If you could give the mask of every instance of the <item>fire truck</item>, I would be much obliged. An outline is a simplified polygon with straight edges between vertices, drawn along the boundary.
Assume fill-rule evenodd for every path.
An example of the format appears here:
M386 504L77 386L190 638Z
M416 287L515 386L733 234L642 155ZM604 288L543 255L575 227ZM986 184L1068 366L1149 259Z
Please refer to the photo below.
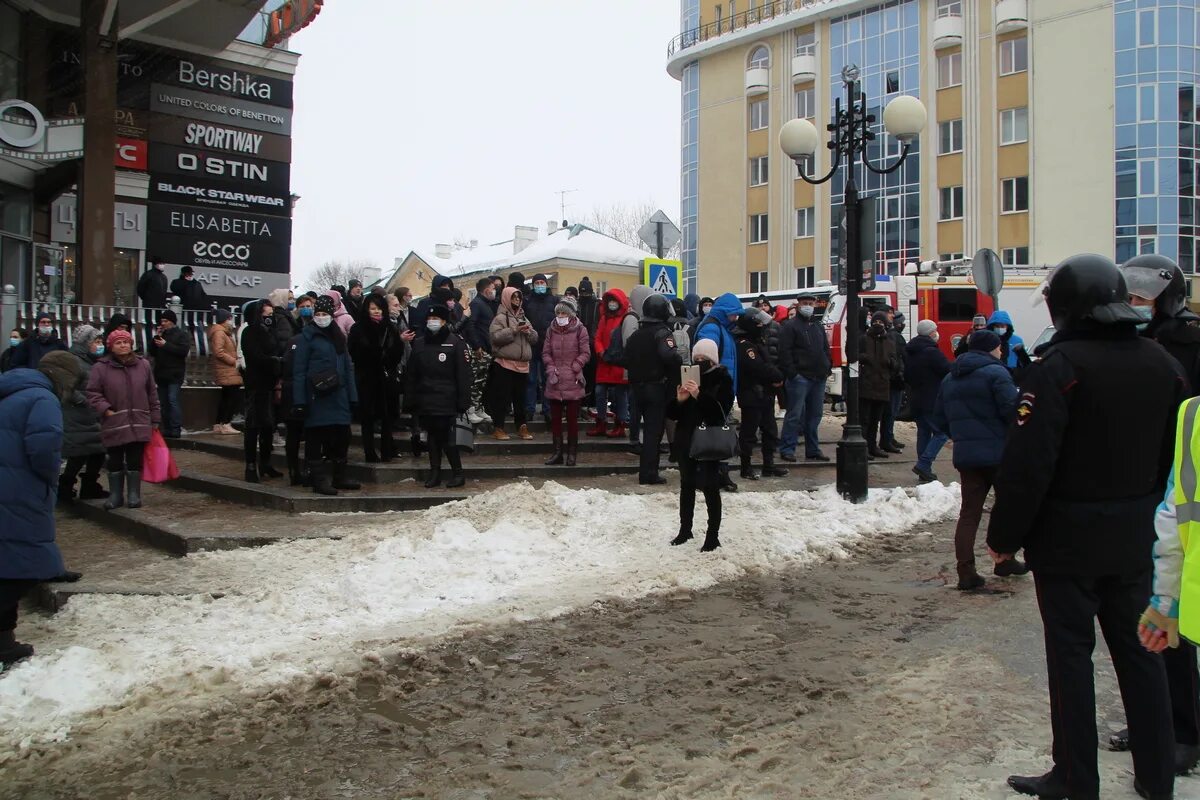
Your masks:
M916 335L915 328L919 320L928 319L938 323L939 344L944 354L952 361L954 348L971 329L973 317L979 314L989 317L996 307L991 297L978 291L972 278L969 258L951 261L911 263L906 267L904 276L877 275L875 289L860 292L864 330L873 311L888 305L907 319L903 336L908 339ZM738 295L747 306L764 294L773 305L790 306L799 293L806 292L818 298L815 319L824 323L830 344L834 369L826 392L832 396L842 396L842 367L846 365L845 343L846 296L831 282L823 281L811 288ZM1004 285L1000 293L1000 307L1012 317L1014 331L1031 345L1051 325L1046 305L1039 301L1041 289L1049 275L1049 267L1006 269Z

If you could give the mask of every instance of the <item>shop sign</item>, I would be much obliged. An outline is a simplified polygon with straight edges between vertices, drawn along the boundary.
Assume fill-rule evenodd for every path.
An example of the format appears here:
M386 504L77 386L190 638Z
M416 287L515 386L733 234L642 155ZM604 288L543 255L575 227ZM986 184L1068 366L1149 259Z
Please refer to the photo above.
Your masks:
M0 145L20 149L30 149L41 144L46 134L47 123L41 112L32 103L13 99L0 101ZM25 122L16 122L21 117L25 118Z
M145 250L147 230L147 206L116 202L114 214L114 246L121 249ZM77 204L76 196L72 194L64 194L54 201L51 208L51 241L60 244L71 244L77 241Z
M219 123L282 135L291 135L292 110L247 100L154 83L151 88L150 111Z
M206 292L210 298L218 299L225 298L241 300L258 299L264 297L272 290L290 286L290 275L286 272L277 272L238 268L194 267L194 278L203 283ZM172 265L168 263L167 270L172 271Z
M142 171L147 170L148 148L148 142L141 140L118 137L116 141L115 152L115 166L126 169Z
M151 231L175 234L213 237L240 242L262 242L288 245L291 241L291 219L284 217L274 217L251 214L213 210L187 206L152 203L149 210L149 226Z
M198 271L202 268L211 269L247 270L266 272L288 272L290 267L290 245L286 243L240 241L218 233L186 235L174 234L151 230L147 237L147 249L150 254L171 264L182 266L191 266Z
M178 204L183 204L288 217L292 212L290 194L249 187L240 187L216 181L168 176L153 176L150 181L149 196L150 201Z
M235 184L244 189L269 189L281 193L290 191L290 165L279 162L271 162L235 154L189 149L156 143L150 150L150 170L155 176L174 175L215 180Z
M268 77L212 63L200 63L188 58L180 58L169 73L163 76L162 81L182 88L200 91L287 108L291 108L293 104L293 86L291 81Z
M150 121L150 139L157 143L242 154L271 161L291 162L291 141L288 137L207 122L196 121L178 117L154 114Z

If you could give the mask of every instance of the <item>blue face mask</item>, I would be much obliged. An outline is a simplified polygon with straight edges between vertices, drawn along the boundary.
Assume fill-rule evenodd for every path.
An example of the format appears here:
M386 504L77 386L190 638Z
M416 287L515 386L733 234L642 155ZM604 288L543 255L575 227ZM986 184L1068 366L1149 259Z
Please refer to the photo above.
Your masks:
M310 318L313 316L314 310L312 306L306 306L301 308L299 313L302 318Z
M287 305L287 309L290 311L295 309L297 307L296 306L295 302L289 302Z
M542 295L547 293L548 287L543 285L541 286L534 286L533 289L534 293Z
M10 347L17 347L21 343L21 339L13 337L14 338L10 338Z
M1148 322L1153 318L1154 306L1132 306L1135 313L1144 321Z
M95 351L93 355L97 357L103 356L105 353L105 349L104 345L99 345Z

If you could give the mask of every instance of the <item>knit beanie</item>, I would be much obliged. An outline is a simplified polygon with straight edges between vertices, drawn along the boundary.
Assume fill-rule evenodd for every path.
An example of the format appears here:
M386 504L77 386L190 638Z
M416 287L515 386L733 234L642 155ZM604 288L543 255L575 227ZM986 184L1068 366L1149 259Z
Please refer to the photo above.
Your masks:
M219 309L215 311L215 322L218 324L223 324L232 318L232 313L226 309Z
M134 340L131 333L121 328L118 328L109 333L106 342L107 349L111 351L116 343L122 341L127 341L132 345Z
M934 321L926 319L927 320L920 320L917 324L916 331L917 335L924 336L930 336L937 331L937 326Z
M317 298L314 307L314 314L321 313L332 315L335 309L334 299L328 295L324 295Z
M578 307L574 299L569 296L565 296L555 305L555 314L566 313L573 317L578 315Z
M81 324L74 329L73 334L73 342L83 347L87 347L92 341L101 336L101 331L93 326L86 324Z
M83 366L79 358L69 352L60 350L52 352L43 356L38 365L37 370L50 379L56 396L61 400L69 396L83 374Z
M969 338L968 343L968 349L971 351L980 351L989 353L1001 347L1002 342L1000 337L992 331L984 329L972 333Z
M159 321L169 321L173 324L178 324L177 316L174 311L168 309L159 313L158 317Z
M719 362L719 353L717 345L714 341L707 339L701 339L697 341L692 350L692 355L693 361L701 359L706 359L715 364Z

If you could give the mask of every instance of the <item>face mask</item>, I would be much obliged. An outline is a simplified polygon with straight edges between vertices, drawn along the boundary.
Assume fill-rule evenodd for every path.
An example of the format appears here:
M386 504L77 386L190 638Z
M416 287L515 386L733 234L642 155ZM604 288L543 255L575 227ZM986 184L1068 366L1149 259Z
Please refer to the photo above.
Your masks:
M810 306L800 306L797 310L797 314L802 317L808 319L812 318L814 314L815 309Z
M610 312L614 312L618 311L620 307L619 303L614 301L607 304L607 307Z
M10 347L18 347L22 340L19 338L10 338Z
M712 307L711 305L705 305L701 307L702 314L707 315L711 311Z
M52 327L44 326L38 326L38 335L44 337L49 337L53 331Z
M533 292L536 294L543 295L547 293L547 287L543 285L539 286L538 284L533 287Z
M324 315L320 317L314 317L313 322L320 328L325 328L329 326L332 321L332 317L328 315Z
M562 326L566 326L571 322L569 317L563 318L565 317L556 317L555 320L557 325Z
M299 308L299 314L301 318L311 318L314 312L312 306L307 306Z
M441 330L443 323L441 319L431 319L426 321L426 326L429 331L435 333Z
M296 302L289 302L287 305L287 309L290 311L295 310L296 306Z
M995 333L999 336L1003 337L1008 331L1008 327L1001 325L1002 326L997 326L993 329Z
M268 328L273 326L274 322L273 316L262 317L261 322L263 326Z
M105 349L104 345L99 345L94 352L94 356L99 357L105 355Z
M1152 319L1154 310L1153 306L1133 306L1134 312L1143 320L1148 322Z
M484 292L484 298L490 301L495 299L495 290L488 290Z

